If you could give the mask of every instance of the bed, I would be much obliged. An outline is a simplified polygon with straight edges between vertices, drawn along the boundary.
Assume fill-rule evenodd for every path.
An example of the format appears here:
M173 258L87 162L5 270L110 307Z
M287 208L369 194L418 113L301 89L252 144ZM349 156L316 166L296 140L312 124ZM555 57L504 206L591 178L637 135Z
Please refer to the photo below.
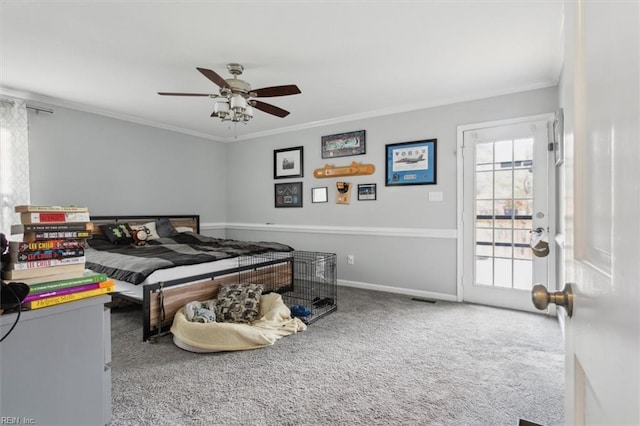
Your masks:
M266 293L289 291L293 282L293 247L274 242L251 242L214 238L200 234L200 215L121 216L92 216L91 220L94 224L94 234L85 251L87 269L106 274L116 282L115 297L142 304L143 318L143 341L153 340L165 334L171 325L175 315L187 302L215 298L220 285L227 283L249 282L263 284ZM138 246L129 242L116 244L111 241L112 229L124 224L132 228L145 229L152 237L146 244Z

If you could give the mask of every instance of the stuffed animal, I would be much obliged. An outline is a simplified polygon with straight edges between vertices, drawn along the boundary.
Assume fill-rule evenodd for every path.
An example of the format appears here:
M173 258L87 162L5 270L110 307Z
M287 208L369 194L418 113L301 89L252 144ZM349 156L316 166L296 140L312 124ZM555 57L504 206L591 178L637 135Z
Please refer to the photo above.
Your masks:
M216 322L216 309L215 300L212 300L204 302L195 301L187 303L184 308L184 313L187 320L191 322L207 323L212 322Z

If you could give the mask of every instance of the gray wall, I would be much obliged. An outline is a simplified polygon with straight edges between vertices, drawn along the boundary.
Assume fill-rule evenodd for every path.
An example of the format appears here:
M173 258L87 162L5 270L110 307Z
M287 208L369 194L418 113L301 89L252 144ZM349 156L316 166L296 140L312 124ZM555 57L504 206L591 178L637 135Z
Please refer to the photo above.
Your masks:
M281 241L301 250L330 252L338 254L338 276L342 284L454 300L456 295L456 132L459 125L553 112L557 107L557 88L533 91L314 128L225 144L138 124L55 106L53 115L30 113L31 198L34 204L66 204L87 205L93 215L134 214L200 214L205 234L217 236L225 234L216 224L226 223L226 237L241 239ZM384 145L431 138L437 138L437 185L384 187ZM367 154L328 161L320 158L321 136L363 129L367 132ZM304 178L273 180L273 150L304 145ZM343 178L315 179L312 171L326 164L345 165L352 161L372 163L377 167L374 175ZM354 191L350 205L335 205L337 180L377 184L377 201L358 201ZM301 180L304 186L304 208L274 208L274 183ZM329 203L312 204L310 198L311 187L329 186ZM443 202L428 201L429 191L443 192ZM345 258L350 254L355 256L355 265L348 265Z
M515 94L314 128L228 144L227 219L235 224L226 229L229 238L276 240L286 242L300 249L337 252L339 277L345 284L426 296L456 298L456 242L457 210L456 151L457 126L467 124L553 112L557 107L557 87ZM385 144L419 140L437 138L437 185L384 187L384 167ZM362 129L366 130L367 154L326 160L321 159L321 136ZM304 178L273 180L273 150L304 145ZM377 167L374 175L323 179L313 178L313 170L326 164L347 165L352 161L372 163ZM377 201L357 201L357 194L352 194L351 205L335 205L336 181L377 184ZM303 181L304 208L274 208L274 182ZM329 186L329 204L312 204L310 198L311 187ZM443 202L428 201L429 191L443 192ZM396 228L408 228L417 237L397 236ZM348 265L345 258L350 254L355 255L355 265ZM290 230L287 225L297 225Z
M54 114L29 112L31 200L33 204L87 205L93 215L142 214L187 214L200 213L202 222L226 222L226 185L225 144L179 133L56 106L50 106Z

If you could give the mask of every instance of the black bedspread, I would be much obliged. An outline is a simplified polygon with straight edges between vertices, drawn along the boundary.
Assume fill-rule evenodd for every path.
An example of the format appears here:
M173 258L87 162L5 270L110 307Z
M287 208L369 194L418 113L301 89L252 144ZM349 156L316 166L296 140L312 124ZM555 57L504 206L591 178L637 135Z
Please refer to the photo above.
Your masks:
M95 239L89 240L89 246L84 250L87 258L86 267L96 272L105 273L111 278L136 284L140 284L154 271L178 266L189 265L208 262L245 255L257 254L268 252L286 252L294 250L290 246L273 242L253 242L213 238L191 232L185 232L172 237L167 237L151 240L146 246L120 245L115 245L105 239Z

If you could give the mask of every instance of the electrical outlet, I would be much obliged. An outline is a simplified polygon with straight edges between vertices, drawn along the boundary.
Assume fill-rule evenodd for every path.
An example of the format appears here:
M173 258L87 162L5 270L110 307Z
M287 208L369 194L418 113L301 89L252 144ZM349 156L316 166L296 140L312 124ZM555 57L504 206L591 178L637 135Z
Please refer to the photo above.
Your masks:
M348 255L347 258L348 264L352 265L356 262L355 261L354 255Z

